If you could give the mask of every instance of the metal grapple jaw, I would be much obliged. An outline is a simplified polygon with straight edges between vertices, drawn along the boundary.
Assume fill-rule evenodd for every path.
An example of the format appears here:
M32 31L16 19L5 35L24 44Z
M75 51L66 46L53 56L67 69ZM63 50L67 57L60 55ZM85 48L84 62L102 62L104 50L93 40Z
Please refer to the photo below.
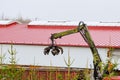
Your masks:
M49 55L50 50L53 56L57 55L61 52L62 55L63 53L63 49L61 47L57 46L49 46L45 48L44 51L44 55Z
M44 55L49 55L49 52L51 52L53 56L58 55L61 51L61 54L63 54L63 50L62 47L58 46L54 44L54 39L52 37L51 40L52 44L49 46L45 48L44 49Z

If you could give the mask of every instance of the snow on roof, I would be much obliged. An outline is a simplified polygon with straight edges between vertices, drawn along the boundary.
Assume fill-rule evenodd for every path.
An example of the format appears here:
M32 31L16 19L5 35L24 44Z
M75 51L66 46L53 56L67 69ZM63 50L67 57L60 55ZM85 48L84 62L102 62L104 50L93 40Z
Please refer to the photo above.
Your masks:
M77 26L78 25L80 21L33 21L28 24L29 25L60 25L63 26L61 25L66 26ZM120 22L83 22L89 26L120 26Z
M0 25L7 25L17 22L18 23L20 22L9 20L0 20Z
M76 25L74 26L78 25L79 22L75 22L74 20L74 22L68 21L33 21L28 24L29 25L64 25L66 26L69 25L67 26L71 25L73 26Z
M87 25L92 26L120 26L120 22L86 22Z

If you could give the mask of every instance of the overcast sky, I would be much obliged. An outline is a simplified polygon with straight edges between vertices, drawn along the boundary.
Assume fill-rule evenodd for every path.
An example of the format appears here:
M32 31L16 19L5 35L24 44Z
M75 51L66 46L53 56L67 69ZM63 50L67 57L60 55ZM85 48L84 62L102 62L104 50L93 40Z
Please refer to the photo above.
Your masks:
M6 17L15 18L21 16L25 18L33 18L31 19L37 18L41 20L62 20L79 21L79 20L86 21L120 21L120 0L0 0L0 18L3 14Z

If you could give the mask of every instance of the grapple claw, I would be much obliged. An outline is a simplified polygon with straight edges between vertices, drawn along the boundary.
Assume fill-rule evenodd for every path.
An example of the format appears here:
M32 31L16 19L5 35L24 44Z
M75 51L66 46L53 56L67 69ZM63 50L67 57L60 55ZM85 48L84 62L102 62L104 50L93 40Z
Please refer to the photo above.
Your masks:
M57 46L49 46L45 48L44 51L44 55L48 55L51 49L51 52L53 56L57 55L61 52L62 55L63 53L63 49L61 47Z
M60 53L63 54L63 50L62 47L58 46L57 45L58 49L62 52Z
M61 52L62 55L63 53L63 49L61 47L57 46L56 47L54 40L52 35L50 39L51 39L51 45L45 48L44 51L44 55L48 55L50 51L51 51L51 52L53 56L57 55Z
M51 51L54 56L59 54L61 51L61 55L63 53L63 49L61 47L57 46L53 46L52 51Z
M49 46L45 48L44 51L44 55L48 55L50 51L51 47Z
M58 46L54 46L52 49L52 51L51 51L54 56L59 54L60 50L56 47Z

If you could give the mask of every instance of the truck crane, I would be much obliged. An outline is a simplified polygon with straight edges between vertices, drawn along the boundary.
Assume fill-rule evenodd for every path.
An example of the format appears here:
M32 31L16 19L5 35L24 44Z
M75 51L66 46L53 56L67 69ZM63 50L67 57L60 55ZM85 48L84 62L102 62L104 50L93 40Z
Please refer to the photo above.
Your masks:
M79 26L74 29L69 30L57 33L51 34L50 40L51 38L51 42L50 46L46 47L44 50L44 54L47 55L48 55L50 51L51 51L51 52L54 56L59 54L61 52L62 55L63 53L63 49L60 47L56 45L54 40L59 38L63 38L61 37L66 36L71 34L78 33L79 32L83 38L90 48L93 56L93 60L94 70L94 79L97 80L102 80L102 72L101 74L100 69L99 62L100 64L102 60L101 59L97 49L91 37L86 24L82 21L80 21L78 25Z

